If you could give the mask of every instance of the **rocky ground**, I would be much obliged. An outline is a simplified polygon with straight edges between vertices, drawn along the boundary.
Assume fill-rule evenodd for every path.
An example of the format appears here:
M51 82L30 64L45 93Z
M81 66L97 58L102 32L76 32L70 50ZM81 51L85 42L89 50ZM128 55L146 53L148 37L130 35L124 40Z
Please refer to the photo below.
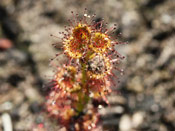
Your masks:
M44 121L49 131L59 130L59 125L43 111L43 104L46 96L47 88L44 86L48 79L53 74L53 70L49 65L49 59L54 57L56 52L61 52L61 47L60 40L49 35L51 34L58 35L58 32L64 31L64 26L68 24L67 19L72 19L71 10L79 14L83 14L84 8L87 7L89 14L97 13L96 22L103 18L108 22L109 27L117 22L118 27L116 34L122 33L119 39L124 42L128 42L128 44L124 44L116 47L116 50L126 57L119 67L124 69L124 74L119 76L120 82L113 92L108 98L111 106L104 109L98 110L102 117L104 131L148 131L171 131L175 130L175 12L175 0L83 0L7 0L0 0L0 130L2 130L7 119L11 118L14 131L29 131L38 124ZM58 45L56 49L51 46L55 43ZM60 65L63 58L59 57Z

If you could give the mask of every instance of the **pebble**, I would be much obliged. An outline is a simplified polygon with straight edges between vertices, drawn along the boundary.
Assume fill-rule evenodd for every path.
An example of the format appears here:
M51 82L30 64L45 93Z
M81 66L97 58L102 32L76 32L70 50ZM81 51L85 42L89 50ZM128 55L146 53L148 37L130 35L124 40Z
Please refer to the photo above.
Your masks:
M12 41L10 41L10 40L5 38L1 38L0 41L0 49L5 50L11 48L13 44L12 45Z
M129 81L127 87L129 90L136 91L134 92L139 93L143 91L144 89L144 87L143 87L141 78L137 76L136 76L130 80L130 83Z
M135 113L134 113L132 117L132 121L133 127L137 128L139 126L143 123L144 119L144 113L142 112L137 112Z
M104 115L117 114L122 114L124 112L124 108L121 106L114 106L116 107L111 107L99 109L99 111L100 115Z
M120 120L119 123L119 129L122 131L130 131L132 128L132 120L130 116L128 115L123 115Z
M12 124L12 123L10 115L8 113L4 113L3 115L2 113L2 119L3 127L4 131L12 131L12 127L13 129Z

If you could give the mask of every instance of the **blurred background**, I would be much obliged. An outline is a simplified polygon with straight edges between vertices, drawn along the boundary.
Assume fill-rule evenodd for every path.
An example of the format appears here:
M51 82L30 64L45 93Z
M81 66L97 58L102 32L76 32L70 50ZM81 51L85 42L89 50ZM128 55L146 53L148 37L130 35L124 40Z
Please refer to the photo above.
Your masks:
M100 109L104 131L171 131L175 130L175 0L0 0L0 130L3 130L4 126L12 126L14 131L29 131L36 127L36 125L44 122L49 131L54 131L59 130L59 126L57 122L50 118L43 110L43 105L48 89L43 85L48 82L48 77L53 75L53 70L49 65L49 59L54 57L56 52L61 52L61 44L59 39L49 36L52 34L59 36L58 32L64 31L64 26L68 24L67 19L72 19L71 11L82 15L86 7L90 15L95 14L98 16L94 19L98 21L104 18L110 28L115 22L118 26L115 34L123 33L119 38L121 41L130 43L116 46L116 50L126 57L118 67L124 69L124 75L120 76L120 81L115 89L108 98L109 102L111 106L104 109ZM51 44L58 43L56 50ZM65 58L58 57L60 60Z

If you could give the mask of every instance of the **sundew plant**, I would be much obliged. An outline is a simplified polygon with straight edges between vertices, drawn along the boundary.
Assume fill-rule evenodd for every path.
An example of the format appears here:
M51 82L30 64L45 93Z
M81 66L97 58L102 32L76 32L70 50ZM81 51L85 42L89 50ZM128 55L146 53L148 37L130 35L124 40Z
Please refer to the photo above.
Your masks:
M116 25L107 30L107 23L104 24L104 19L98 22L94 21L95 14L91 16L87 14L86 8L82 17L77 14L72 13L73 18L69 21L70 25L65 28L65 32L59 32L62 36L61 41L62 39L63 50L62 54L67 56L68 60L65 64L58 67L53 79L52 80L53 85L49 94L47 98L46 104L46 108L50 116L54 117L58 120L60 125L64 126L68 131L83 131L98 130L100 117L98 113L98 106L102 107L104 104L109 105L106 97L111 91L111 87L116 87L115 83L113 79L118 79L113 70L116 70L120 72L124 71L117 66L124 57L119 54L115 49L115 45L121 44L113 35L116 29ZM56 58L61 54L56 54Z

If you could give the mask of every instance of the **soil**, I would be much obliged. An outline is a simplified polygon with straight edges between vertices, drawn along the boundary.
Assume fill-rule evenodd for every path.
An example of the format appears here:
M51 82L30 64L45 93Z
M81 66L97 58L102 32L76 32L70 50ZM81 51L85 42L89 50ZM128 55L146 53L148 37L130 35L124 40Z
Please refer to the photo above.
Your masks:
M3 130L4 122L4 117L12 120L13 131L29 131L37 127L38 124L45 123L45 127L49 131L54 131L61 130L58 122L51 118L44 110L44 103L47 93L50 88L47 85L48 79L52 78L54 68L49 66L49 60L54 57L56 53L61 52L62 43L60 39L54 37L50 37L50 33L58 37L60 32L64 31L64 26L68 25L68 19L73 19L71 11L83 15L84 9L87 7L89 15L96 14L95 22L104 19L108 24L108 29L116 23L117 27L115 34L123 44L116 46L116 50L125 57L119 67L125 71L121 75L118 71L114 71L119 78L117 86L113 87L113 91L108 98L110 106L98 110L101 116L104 131L157 131L171 131L175 130L175 12L175 1L173 0L91 0L16 0L0 0L0 130ZM57 61L59 66L64 63L64 57L60 56ZM56 49L51 45L56 44Z

